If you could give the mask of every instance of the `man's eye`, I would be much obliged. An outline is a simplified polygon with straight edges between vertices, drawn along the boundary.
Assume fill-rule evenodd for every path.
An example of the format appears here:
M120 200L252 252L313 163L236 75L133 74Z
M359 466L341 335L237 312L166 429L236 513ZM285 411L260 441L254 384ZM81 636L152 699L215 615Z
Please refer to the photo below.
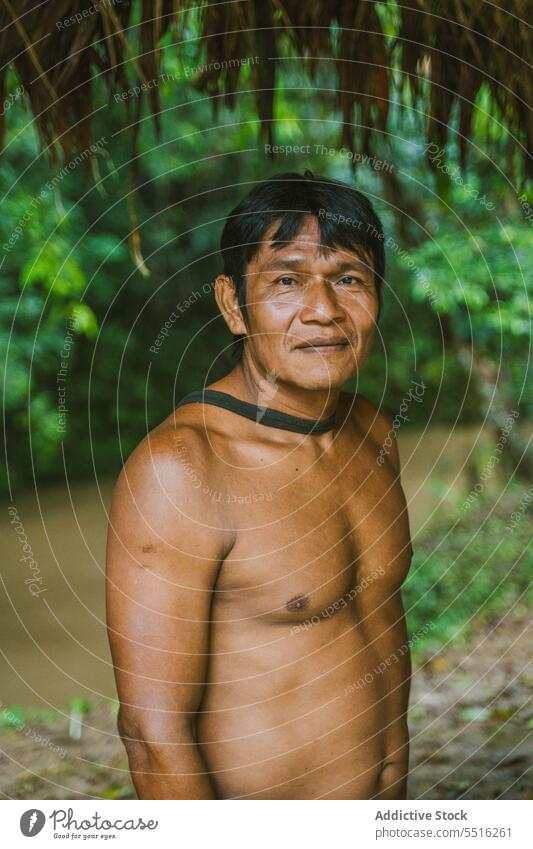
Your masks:
M280 278L279 278L277 282L283 286L289 286L296 282L294 278L288 276L284 276Z
M345 286L355 286L366 287L369 285L369 281L358 276L346 275L339 280L339 284Z

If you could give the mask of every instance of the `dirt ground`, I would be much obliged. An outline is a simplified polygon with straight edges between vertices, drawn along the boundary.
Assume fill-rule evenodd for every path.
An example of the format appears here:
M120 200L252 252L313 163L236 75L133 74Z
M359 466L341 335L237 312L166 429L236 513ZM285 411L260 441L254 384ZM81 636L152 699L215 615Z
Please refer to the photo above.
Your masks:
M409 794L411 799L533 799L533 708L532 701L533 671L530 660L532 640L532 619L516 609L512 617L502 619L490 629L478 634L468 646L455 647L436 656L415 659L410 717L411 737L411 771ZM67 717L35 721L20 721L0 732L0 799L39 799L134 798L124 752L115 730L115 706L101 702L84 715L80 740L71 739Z
M411 761L410 798L429 799L533 799L533 666L531 662L533 619L523 615L503 618L491 629L478 634L466 649L456 648L432 658L415 671L411 703Z

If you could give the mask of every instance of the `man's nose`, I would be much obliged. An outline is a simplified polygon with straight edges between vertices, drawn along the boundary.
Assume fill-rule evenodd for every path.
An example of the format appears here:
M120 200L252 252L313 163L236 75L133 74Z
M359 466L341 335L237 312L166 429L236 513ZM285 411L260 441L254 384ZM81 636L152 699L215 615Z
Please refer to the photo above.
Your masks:
M316 277L307 287L302 299L302 308L300 314L300 320L304 322L317 322L326 324L339 319L343 317L344 311L339 303L330 283L326 278Z

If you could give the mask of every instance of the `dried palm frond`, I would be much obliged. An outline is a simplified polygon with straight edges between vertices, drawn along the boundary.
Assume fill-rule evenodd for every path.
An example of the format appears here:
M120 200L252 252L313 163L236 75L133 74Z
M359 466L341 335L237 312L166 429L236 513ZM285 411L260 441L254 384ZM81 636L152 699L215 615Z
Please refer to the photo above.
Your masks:
M332 104L342 115L342 144L369 152L374 133L386 131L395 72L405 75L417 108L427 115L428 139L442 145L447 143L452 112L457 107L460 154L464 164L476 106L484 89L490 110L501 124L501 133L489 133L487 155L501 155L503 137L511 163L521 163L523 173L531 177L533 138L533 40L528 22L531 0L405 0L391 8L397 19L397 39L384 34L381 12L386 4L368 0L315 0L307 5L297 0L236 0L229 2L178 0L59 0L39 4L29 0L0 0L0 91L9 65L13 66L29 97L37 128L44 143L53 151L60 145L68 157L72 143L85 148L90 141L94 109L93 95L94 77L99 76L110 86L128 88L126 66L132 67L140 83L161 74L161 38L172 24L183 39L190 14L199 21L200 37L197 43L206 67L193 80L199 90L223 95L231 108L242 74L242 63L227 60L258 56L258 61L251 64L251 84L262 129L272 139L275 110L276 75L283 66L282 56L293 55L313 78L320 66L336 69L336 92L332 92ZM157 124L160 110L158 86L148 89L149 106ZM81 22L65 26L60 23L77 15ZM426 75L430 85L420 85Z
M403 8L399 38L402 45L401 68L409 77L412 93L416 99L421 99L417 68L424 58L429 60L431 85L430 102L426 106L428 117L428 140L442 145L446 144L452 108L457 103L459 114L458 139L462 164L465 164L475 105L483 85L490 94L490 105L502 123L500 137L492 150L489 139L488 155L501 153L500 139L506 135L509 164L513 164L516 152L528 178L533 173L531 155L533 148L533 80L531 72L533 61L533 30L528 21L531 17L531 3L527 0L497 0L490 2L474 0L402 0Z

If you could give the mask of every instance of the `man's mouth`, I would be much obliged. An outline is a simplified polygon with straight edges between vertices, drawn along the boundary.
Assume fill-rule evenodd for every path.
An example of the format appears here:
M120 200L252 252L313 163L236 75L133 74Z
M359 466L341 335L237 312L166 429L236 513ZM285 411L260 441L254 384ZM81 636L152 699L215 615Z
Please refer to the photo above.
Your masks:
M330 339L316 338L305 342L296 347L301 351L308 353L331 354L344 351L351 346L346 338L338 338Z

